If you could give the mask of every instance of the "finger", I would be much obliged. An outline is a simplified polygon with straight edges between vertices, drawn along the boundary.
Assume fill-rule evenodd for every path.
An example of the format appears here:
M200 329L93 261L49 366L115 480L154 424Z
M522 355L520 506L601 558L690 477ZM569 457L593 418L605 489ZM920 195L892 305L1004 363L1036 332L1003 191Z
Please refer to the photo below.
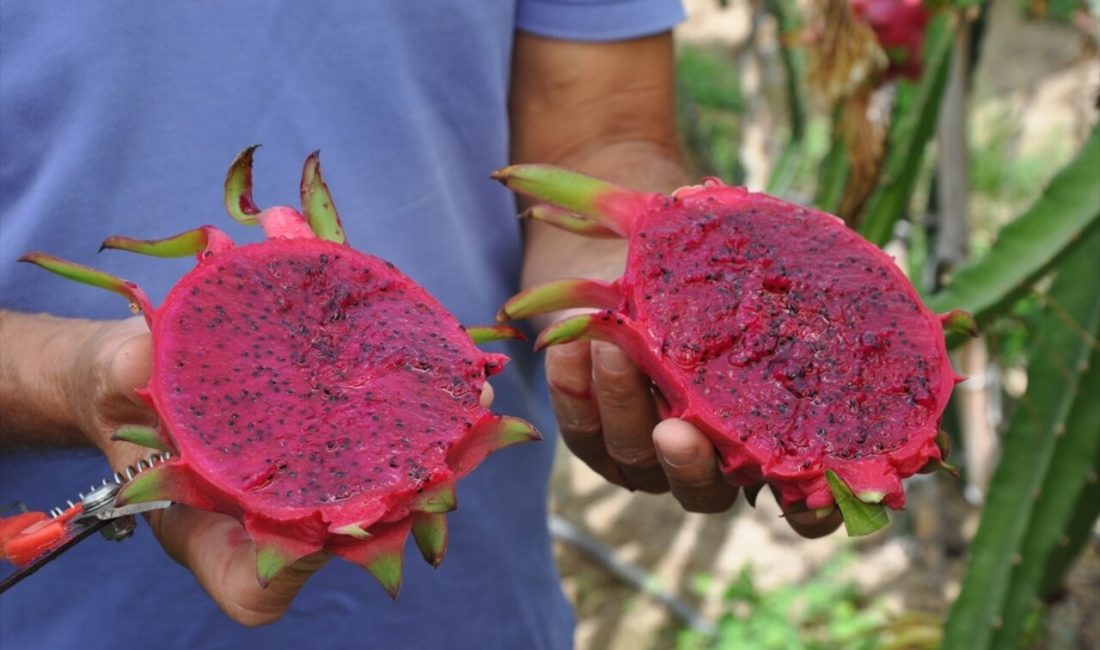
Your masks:
M490 384L487 381L482 388L479 400L482 407L489 408L494 400L495 396L494 390Z
M643 491L656 493L668 491L668 483L657 458L651 433L658 422L656 406L651 392L649 379L637 369L624 352L613 344L597 342L591 345L594 385L603 434L603 443L610 458L619 464L632 487Z
M784 518L790 527L801 536L810 539L826 536L838 529L843 520L840 510L834 507L827 513L823 513L807 510L803 507L786 511Z
M668 419L658 424L652 435L661 465L666 475L672 494L686 510L694 512L714 513L727 511L733 504L738 496L738 488L728 483L720 472L716 453L712 444L701 432L687 422L677 419Z
M546 369L551 405L557 420L562 440L573 454L610 482L629 486L618 465L610 458L604 445L599 409L593 394L590 344L585 341L550 347L547 351Z
M147 386L152 371L151 335L147 332L130 337L120 345L111 362L111 379L118 394L126 396L134 404L147 409L146 404L137 396L136 391Z
M826 512L808 510L804 504L783 505L783 500L777 489L768 485L777 503L779 503L784 512L784 518L788 525L799 535L811 539L818 538L833 533L844 521L838 508L833 508Z
M256 570L256 550L239 523L231 517L177 505L167 510L151 513L150 522L169 555L191 570L197 580L221 609L236 622L249 626L265 625L276 621L285 613L294 597L312 574L322 567L329 555L320 553L303 558L279 572L265 589L259 586Z

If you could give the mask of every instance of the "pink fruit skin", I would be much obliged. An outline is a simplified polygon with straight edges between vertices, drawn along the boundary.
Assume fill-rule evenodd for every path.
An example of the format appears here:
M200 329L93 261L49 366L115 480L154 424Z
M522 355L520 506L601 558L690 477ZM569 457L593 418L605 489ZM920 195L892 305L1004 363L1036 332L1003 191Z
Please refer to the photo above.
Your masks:
M600 316L613 328L622 319L633 334L620 338L663 393L670 406L669 415L681 417L702 429L720 450L724 470L743 486L769 481L787 504L802 502L812 509L834 504L823 471L831 468L857 493L883 493L883 504L897 509L905 504L901 481L941 455L935 441L941 415L955 383L939 317L928 311L892 259L851 231L836 217L709 180L705 185L679 190L673 198L650 195L651 210L641 214L631 235L627 270L621 281L622 304Z
M887 53L890 62L886 76L898 76L909 79L919 78L921 71L921 55L923 40L927 24L930 17L921 0L852 0L852 9L869 24L874 32L881 48Z

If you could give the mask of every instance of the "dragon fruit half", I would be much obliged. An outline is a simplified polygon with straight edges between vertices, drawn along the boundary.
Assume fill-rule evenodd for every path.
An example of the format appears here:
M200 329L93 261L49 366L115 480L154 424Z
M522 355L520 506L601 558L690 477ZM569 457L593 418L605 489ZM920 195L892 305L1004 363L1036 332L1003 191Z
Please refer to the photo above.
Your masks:
M924 308L912 286L889 257L851 231L836 217L712 180L665 195L629 191L590 177L544 165L517 165L497 171L492 176L514 190L540 201L524 215L583 235L629 239L625 275L613 283L571 278L527 289L508 301L497 316L501 321L570 308L594 308L598 311L564 319L541 332L535 347L592 339L615 342L647 373L667 404L662 415L686 419L705 433L719 451L723 472L753 495L764 483L771 485L786 508L805 507L823 514L839 503L850 534L866 533L886 523L884 507L903 507L902 478L942 465L945 442L939 431L939 420L957 380L945 351L944 328L973 329L973 320L960 310L938 317Z
M487 377L500 371L508 357L480 352L474 343L519 336L511 327L464 328L433 297L387 262L350 249L314 152L306 161L300 188L304 215L283 205L259 211L251 197L252 147L239 155L228 172L225 188L226 208L238 222L261 225L267 237L264 242L235 247L226 234L208 225L155 242L112 236L102 246L164 257L197 255L198 265L178 281L157 309L136 284L37 252L22 258L63 276L120 293L142 312L152 332L153 368L150 383L140 394L160 418L157 429L128 425L114 435L118 439L173 452L172 460L140 474L120 492L120 503L165 499L237 517L257 547L257 576L264 585L295 559L326 549L369 570L395 598L401 582L404 546L410 531L427 561L438 566L446 547L446 512L455 508L455 482L497 449L539 436L527 421L492 414L478 402Z

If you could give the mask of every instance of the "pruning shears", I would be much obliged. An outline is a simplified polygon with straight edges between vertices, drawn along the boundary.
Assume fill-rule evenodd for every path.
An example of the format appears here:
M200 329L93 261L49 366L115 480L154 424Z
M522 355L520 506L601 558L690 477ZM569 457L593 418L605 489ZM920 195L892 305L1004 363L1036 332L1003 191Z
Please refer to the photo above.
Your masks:
M0 519L0 560L5 560L15 565L15 571L0 579L0 593L4 592L76 544L98 531L107 539L119 541L129 538L137 527L134 515L171 506L173 502L164 500L117 506L116 499L121 489L137 475L169 459L172 453L164 452L152 455L103 481L99 487L91 486L87 492L79 494L76 501L67 501L66 508L57 507L48 512L28 511L19 503L4 509L19 508L21 512Z

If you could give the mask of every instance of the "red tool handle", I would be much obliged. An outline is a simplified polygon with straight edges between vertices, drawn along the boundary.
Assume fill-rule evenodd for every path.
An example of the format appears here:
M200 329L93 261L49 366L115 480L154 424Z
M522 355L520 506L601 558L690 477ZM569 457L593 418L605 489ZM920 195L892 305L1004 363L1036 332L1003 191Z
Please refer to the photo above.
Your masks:
M55 518L51 518L42 512L26 512L0 519L0 559L5 559L18 566L26 564L65 539L67 521L82 512L82 504L77 503Z

